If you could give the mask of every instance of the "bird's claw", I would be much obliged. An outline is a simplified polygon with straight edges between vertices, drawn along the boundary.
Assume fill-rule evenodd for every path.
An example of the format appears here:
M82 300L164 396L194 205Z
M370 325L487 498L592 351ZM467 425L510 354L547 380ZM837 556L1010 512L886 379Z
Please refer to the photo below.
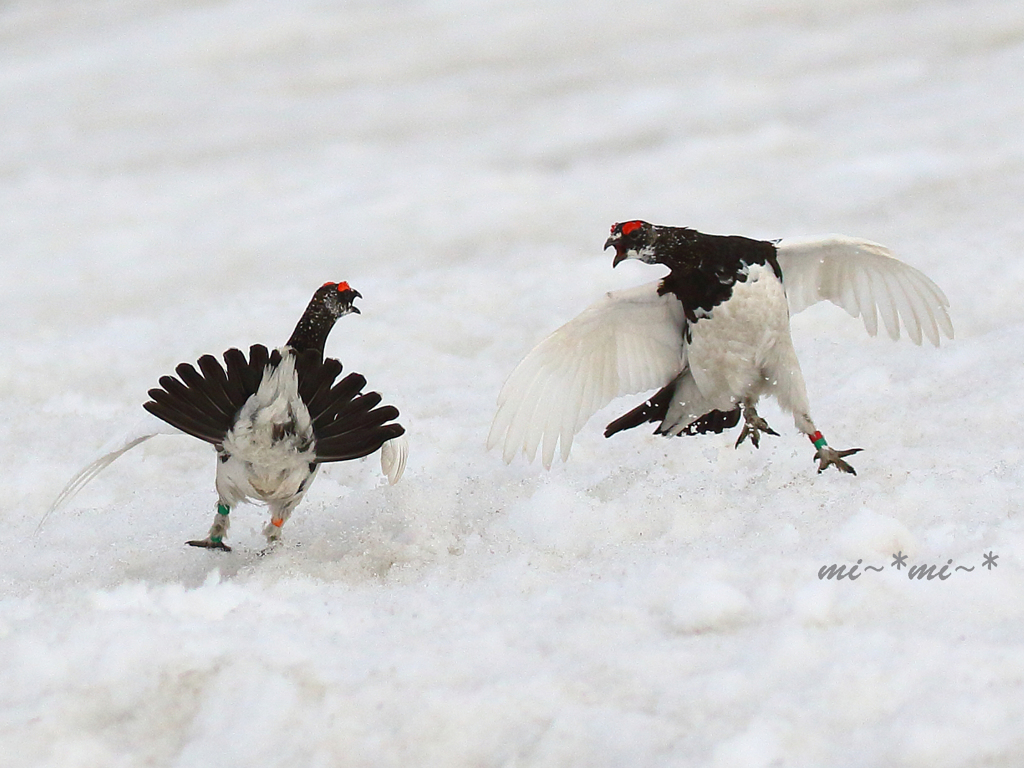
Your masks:
M763 418L755 414L750 414L749 411L744 413L744 426L735 444L736 449L749 436L755 448L759 448L760 436L762 432L776 436L779 434L772 429Z
M841 471L850 474L856 475L855 469L849 464L843 460L843 458L861 451L862 449L857 448L838 451L831 447L826 445L818 449L813 457L819 462L817 471L820 473L829 466L834 466Z
M214 549L229 552L233 550L228 545L224 544L222 540L214 540L208 537L206 539L200 540L196 540L186 541L187 545L201 548Z
M256 553L257 557L261 558L269 556L281 548L281 540L280 537L268 540L266 546L264 547Z

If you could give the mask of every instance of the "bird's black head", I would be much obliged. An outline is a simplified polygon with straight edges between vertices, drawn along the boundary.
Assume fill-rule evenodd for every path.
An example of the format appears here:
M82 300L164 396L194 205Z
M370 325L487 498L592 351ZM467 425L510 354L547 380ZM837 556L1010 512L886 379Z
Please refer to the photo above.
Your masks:
M359 309L353 305L356 298L361 298L361 293L351 288L347 282L336 283L332 282L327 282L317 290L311 302L311 306L315 303L320 303L330 316L336 319L351 313L360 313Z
M354 300L361 297L360 293L351 288L347 282L336 283L328 282L321 286L314 294L302 316L299 320L287 344L298 352L310 349L317 350L322 355L326 340L337 319L350 313L359 313L359 309L354 306Z
M617 223L612 226L610 235L605 244L604 249L614 246L616 254L613 260L613 267L625 259L637 259L646 263L655 263L655 242L658 237L658 228L647 222L639 220L633 220L622 223Z

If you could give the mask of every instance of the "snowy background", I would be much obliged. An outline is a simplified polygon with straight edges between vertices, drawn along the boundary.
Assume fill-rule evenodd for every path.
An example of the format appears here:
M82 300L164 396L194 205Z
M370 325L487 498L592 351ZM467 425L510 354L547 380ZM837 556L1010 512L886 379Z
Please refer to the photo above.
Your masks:
M1024 523L1021 513L1024 334L1024 6L1017 0L735 0L619 3L606 0L101 1L17 0L0 4L0 461L0 766L158 766L1020 766L1024 761ZM506 465L483 446L500 383L533 344L607 291L657 279L658 269L631 261L613 271L601 248L611 223L631 218L764 238L839 232L883 242L941 284L950 298L957 339L937 349L867 337L861 324L830 305L813 307L792 323L816 421L836 448L859 447L856 476L815 474L811 446L772 405L761 411L782 435L734 451L735 434L669 441L636 430L605 441L602 426L642 399L618 400L583 429L566 466ZM401 409L413 451L402 483L386 487L376 457L326 468L285 529L285 546L260 558L265 509L242 506L233 516L230 555L186 547L212 521L214 453L191 437L159 437L119 460L35 533L42 514L70 476L140 415L146 390L179 362L255 342L282 344L317 285L346 279L363 294L362 315L341 320L327 348ZM950 578L916 581L889 565L899 550L914 564L950 565ZM885 568L852 581L818 580L820 566L857 563Z

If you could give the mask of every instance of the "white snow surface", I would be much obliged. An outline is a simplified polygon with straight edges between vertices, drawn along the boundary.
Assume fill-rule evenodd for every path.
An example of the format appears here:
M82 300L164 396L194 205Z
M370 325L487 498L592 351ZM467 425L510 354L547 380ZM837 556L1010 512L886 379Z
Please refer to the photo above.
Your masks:
M288 0L13 0L0 5L0 453L4 469L0 516L0 766L118 766L1019 766L1024 764L1024 540L1020 424L1024 417L1024 6L1017 0L739 0L615 3L608 0ZM872 337L840 308L818 304L792 321L815 420L835 448L858 447L856 476L814 472L813 449L776 408L760 411L781 434L734 450L732 434L667 440L638 429L605 440L602 427L644 397L616 399L580 432L570 461L549 471L483 449L497 394L507 374L539 340L603 295L660 277L654 266L612 263L601 249L610 224L632 218L768 239L837 232L881 242L936 281L950 298L956 338L937 349ZM282 344L316 286L345 279L362 293L361 315L341 319L327 348L401 410L411 446L405 478L388 487L375 457L326 467L285 528L282 548L261 557L266 509L244 505L233 513L230 554L184 546L205 533L214 513L214 452L188 436L158 436L119 459L36 532L39 518L70 476L139 418L147 390L178 363L236 346ZM912 580L890 564L898 552L912 563L972 567L943 578ZM855 580L818 579L823 564L881 566Z

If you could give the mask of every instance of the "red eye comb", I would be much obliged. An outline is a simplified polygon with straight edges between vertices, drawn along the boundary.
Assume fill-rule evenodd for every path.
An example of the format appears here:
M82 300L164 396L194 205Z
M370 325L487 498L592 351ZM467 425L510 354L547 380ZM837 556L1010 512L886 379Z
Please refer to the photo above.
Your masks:
M622 228L621 231L624 236L627 235L643 226L643 222L635 220L622 224Z
M345 281L338 283L328 281L321 286L322 288L331 287L336 287L339 292L342 292L351 290L350 285Z

